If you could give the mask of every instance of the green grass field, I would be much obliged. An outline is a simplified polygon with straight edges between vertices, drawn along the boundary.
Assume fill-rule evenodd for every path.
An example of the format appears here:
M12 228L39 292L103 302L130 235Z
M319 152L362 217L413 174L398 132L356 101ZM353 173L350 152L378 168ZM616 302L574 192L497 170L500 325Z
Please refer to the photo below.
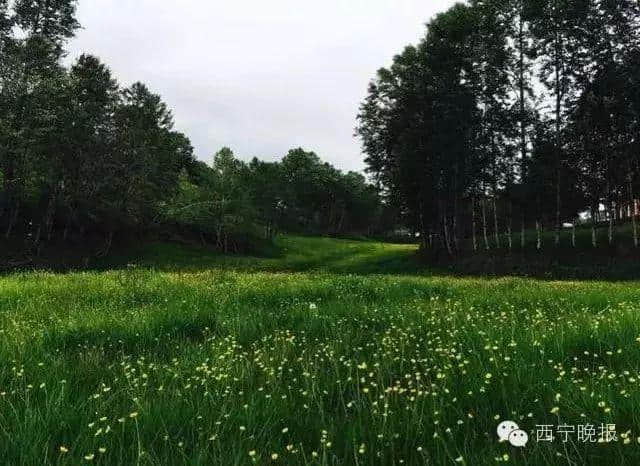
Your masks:
M128 259L129 266L101 272L11 274L0 278L0 464L166 464L239 465L250 464L434 464L640 464L640 282L558 282L527 279L467 279L443 276L417 268L414 246L326 239L285 237L279 240L283 253L263 258L220 257L202 249L160 245L146 246ZM616 424L617 442L581 442L575 432L566 441L537 442L535 429L538 424L559 425ZM529 444L521 449L497 441L497 423L509 419L530 433Z

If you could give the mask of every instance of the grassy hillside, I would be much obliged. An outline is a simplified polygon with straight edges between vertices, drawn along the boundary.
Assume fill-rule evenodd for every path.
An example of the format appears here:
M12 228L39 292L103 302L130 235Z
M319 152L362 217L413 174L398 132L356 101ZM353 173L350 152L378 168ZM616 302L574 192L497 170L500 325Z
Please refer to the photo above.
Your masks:
M325 239L287 237L269 258L218 257L204 250L161 245L148 246L119 262L130 265L101 272L12 274L0 278L0 464L438 464L638 464L640 460L640 282L544 282L528 279L466 279L442 276L417 269L413 257L415 246ZM606 444L579 442L576 433L566 442L536 442L536 424L615 424L619 441ZM521 450L497 441L496 426L504 419L514 420L531 435L529 444Z
M112 257L106 262L98 265L103 268L118 268L136 266L168 271L177 269L192 271L218 269L253 272L261 271L266 272L323 271L341 273L406 273L419 271L425 272L424 268L420 269L416 254L418 246L410 244L393 244L362 240L364 241L314 237L279 236L271 250L266 250L261 257L254 256L220 255L205 247L188 247L172 244L158 243L145 245L124 252L119 256Z

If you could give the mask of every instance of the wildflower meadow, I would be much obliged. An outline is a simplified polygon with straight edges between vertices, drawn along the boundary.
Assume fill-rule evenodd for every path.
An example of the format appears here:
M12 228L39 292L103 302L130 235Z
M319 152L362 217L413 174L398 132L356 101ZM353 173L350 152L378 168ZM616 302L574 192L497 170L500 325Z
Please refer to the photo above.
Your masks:
M0 278L0 464L35 464L248 465L252 464L367 465L433 464L637 464L640 460L640 283L543 281L519 278L485 279L446 277L418 268L413 261L415 246L326 239L286 237L280 240L283 254L269 258L231 258L161 245L147 247L127 264L105 271L57 273L14 273ZM508 419L528 434L528 444L519 448L497 438L496 427ZM615 426L615 435L585 437L585 425L595 434L601 425ZM556 435L539 439L540 425ZM575 426L576 430L559 431L558 426Z

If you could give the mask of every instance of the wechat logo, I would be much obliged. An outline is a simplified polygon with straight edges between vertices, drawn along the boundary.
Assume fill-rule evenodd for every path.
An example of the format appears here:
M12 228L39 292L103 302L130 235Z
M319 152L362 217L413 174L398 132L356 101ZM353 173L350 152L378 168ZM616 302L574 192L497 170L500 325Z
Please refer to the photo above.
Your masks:
M517 447L523 447L527 444L528 440L528 435L525 431L520 429L516 423L512 421L503 421L498 425L497 430L497 434L500 441L503 442L508 441L512 446Z

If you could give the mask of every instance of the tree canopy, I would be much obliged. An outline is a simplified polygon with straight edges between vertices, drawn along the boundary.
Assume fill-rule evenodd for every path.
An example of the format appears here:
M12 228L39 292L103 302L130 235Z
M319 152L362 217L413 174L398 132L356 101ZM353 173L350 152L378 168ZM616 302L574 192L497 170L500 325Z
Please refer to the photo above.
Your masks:
M422 234L423 245L446 250L451 255L461 251L506 247L513 248L512 227L517 224L521 230L521 246L525 248L525 229L538 229L537 248L542 248L542 228L554 229L555 242L558 246L563 226L592 218L594 247L597 243L596 227L603 218L609 222L608 243L615 243L615 223L630 217L634 223L634 243L638 244L636 229L638 178L638 67L640 11L636 1L561 0L503 0L492 2L470 0L456 5L432 19L422 40L396 56L391 67L379 69L360 108L358 129L370 175L380 183L387 199L399 208L407 222Z
M125 87L116 81L107 65L91 54L82 55L68 68L62 65L66 44L78 28L75 0L0 0L0 235L14 245L36 256L47 245L62 241L72 245L92 241L101 243L97 254L107 254L114 239L156 234L206 242L228 252L250 247L260 238L272 238L278 231L287 230L303 233L340 234L364 234L378 231L382 205L378 191L359 173L344 173L302 149L291 150L280 162L266 162L255 159L248 164L237 158L229 148L222 148L213 158L211 165L198 161L188 137L175 129L171 111L163 99L140 81Z

